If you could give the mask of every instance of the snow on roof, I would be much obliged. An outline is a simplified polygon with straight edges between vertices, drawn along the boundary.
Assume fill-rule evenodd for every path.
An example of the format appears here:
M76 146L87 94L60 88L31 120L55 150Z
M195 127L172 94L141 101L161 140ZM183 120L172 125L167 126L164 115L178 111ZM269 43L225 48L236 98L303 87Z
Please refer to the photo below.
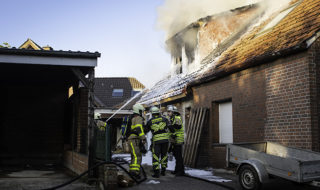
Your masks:
M157 83L144 95L142 97L139 101L139 103L147 105L151 105L152 103L159 102L164 99L179 95L185 92L186 87L189 83L194 81L203 75L207 70L209 68L215 63L217 59L216 59L211 63L210 63L203 65L196 71L189 74L179 74L162 80Z

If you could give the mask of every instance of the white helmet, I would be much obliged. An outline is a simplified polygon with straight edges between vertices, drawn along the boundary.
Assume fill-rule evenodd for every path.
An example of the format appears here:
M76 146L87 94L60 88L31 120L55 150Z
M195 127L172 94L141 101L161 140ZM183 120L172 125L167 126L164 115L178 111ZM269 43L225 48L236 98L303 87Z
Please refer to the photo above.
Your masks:
M94 115L94 119L97 119L95 120L100 119L101 119L101 114L99 113L95 113Z
M160 112L159 108L155 106L152 106L150 110L151 113L154 114L159 114Z
M179 112L178 111L177 107L172 105L168 105L167 107L167 111L175 112Z
M133 113L135 113L141 115L145 109L141 104L136 104L134 105L133 106Z

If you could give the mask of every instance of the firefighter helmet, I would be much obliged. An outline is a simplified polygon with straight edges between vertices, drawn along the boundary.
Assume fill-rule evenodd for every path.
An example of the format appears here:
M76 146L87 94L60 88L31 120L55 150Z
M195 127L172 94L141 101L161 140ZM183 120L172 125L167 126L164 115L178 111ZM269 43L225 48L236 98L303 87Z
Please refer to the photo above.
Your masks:
M178 111L177 107L172 105L168 105L167 108L168 113L169 111L174 112L178 112Z
M141 115L142 115L142 114L145 109L141 104L135 104L133 107L133 113L135 113Z
M159 114L160 112L159 108L155 106L152 106L150 110L151 113L154 114Z
M94 115L94 119L101 119L101 114L99 113L95 113Z

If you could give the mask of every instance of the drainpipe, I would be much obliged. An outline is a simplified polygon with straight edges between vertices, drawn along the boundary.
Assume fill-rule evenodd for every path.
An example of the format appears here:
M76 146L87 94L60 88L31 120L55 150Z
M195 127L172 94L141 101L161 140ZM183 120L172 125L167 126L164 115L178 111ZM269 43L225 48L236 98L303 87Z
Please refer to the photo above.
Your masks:
M111 161L111 128L110 130L111 126L108 124L107 124L105 132L106 132L105 135L106 147L105 145L106 150L105 155L105 161L109 161L107 162Z

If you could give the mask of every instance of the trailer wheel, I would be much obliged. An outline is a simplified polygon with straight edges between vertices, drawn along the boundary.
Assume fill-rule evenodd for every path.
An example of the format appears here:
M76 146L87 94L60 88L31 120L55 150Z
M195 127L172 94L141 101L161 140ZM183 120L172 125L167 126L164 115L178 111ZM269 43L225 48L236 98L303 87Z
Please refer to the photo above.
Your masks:
M261 187L261 183L259 179L258 175L256 171L252 166L248 165L242 165L239 171L239 182L242 188L242 189L249 190L259 190Z

